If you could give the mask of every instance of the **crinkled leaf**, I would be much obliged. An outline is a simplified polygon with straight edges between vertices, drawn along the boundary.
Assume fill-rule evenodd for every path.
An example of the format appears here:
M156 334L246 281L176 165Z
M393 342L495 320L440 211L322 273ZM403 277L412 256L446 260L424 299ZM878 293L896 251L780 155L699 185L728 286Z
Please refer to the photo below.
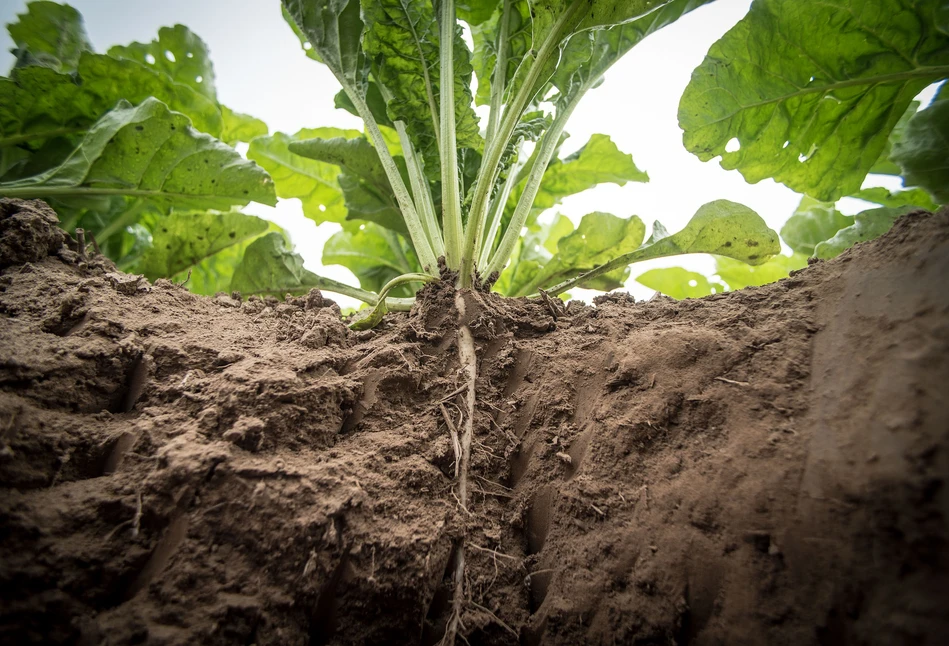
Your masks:
M260 235L268 230L268 223L262 219L238 212L196 212L176 211L159 221L153 231L153 246L144 253L137 270L151 280L170 277L197 265L223 250Z
M949 203L949 101L938 101L926 109L917 113L908 123L902 138L893 145L891 157L903 170L904 186L921 186L931 193L938 203Z
M552 162L543 176L540 188L534 201L533 208L538 212L554 206L567 196L579 193L602 183L614 183L623 187L628 181L648 182L648 175L636 166L631 155L622 153L607 135L594 134L581 149L564 159ZM508 203L509 209L513 210L524 188L523 183L514 189Z
M893 144L901 140L907 124L916 113L921 105L918 101L912 101L898 122L890 133L879 159L870 169L870 173L898 176L903 172L898 165L890 159Z
M440 76L439 29L432 3L425 0L362 0L363 14L366 25L364 45L366 55L371 61L373 77L391 93L392 97L387 106L391 120L404 122L413 144L422 153L426 170L433 179L439 174L438 123ZM454 76L456 107L456 134L458 148L482 148L477 117L473 110L470 83L471 73L470 52L461 37L461 29L457 28L454 49Z
M215 76L207 46L201 38L181 24L173 27L162 27L156 40L149 43L134 42L126 46L117 45L110 48L107 53L115 58L132 60L164 73L175 82L186 85L208 98L216 101Z
M834 236L836 232L853 224L853 218L842 214L835 207L833 203L825 203L804 195L795 211L781 229L781 236L791 249L807 256L813 256L816 245Z
M710 280L702 274L679 267L653 269L645 272L636 278L637 282L649 288L675 299L698 298L724 292L726 288L723 284Z
M249 115L233 111L222 104L221 109L223 121L222 141L232 146L240 142L250 143L254 138L267 135L269 131L267 124L261 120Z
M86 32L82 16L77 10L70 6L46 1L35 1L28 4L26 13L17 15L18 21L7 26L11 38L19 49L28 51L40 64L47 65L60 72L75 72L81 53L93 49Z
M27 142L36 148L49 138L64 135L80 135L122 99L137 105L152 96L165 103L173 110L189 117L196 129L216 137L221 135L223 127L222 115L216 103L185 85L174 82L164 74L134 61L85 52L79 60L79 83L73 75L60 73L48 68L35 66L18 69L15 80L0 78L0 147Z
M749 286L759 286L771 283L789 276L790 272L807 266L807 254L795 253L790 256L780 254L773 257L765 263L755 266L749 265L743 262L725 257L716 257L716 273L728 286L732 290L737 290Z
M330 128L304 129L291 136L279 132L269 136L259 137L251 142L248 152L248 158L260 164L272 177L279 197L287 199L296 198L301 200L305 216L317 222L342 222L346 217L346 210L338 180L339 170L337 166L313 160L291 153L289 147L291 142L320 137L327 138L337 137L358 138L362 136L359 131Z
M933 201L931 196L927 191L917 188L892 192L882 187L873 187L863 189L849 196L877 204L881 206L894 208L908 206L935 212L939 206Z
M305 292L312 288L324 287L323 278L303 268L303 259L289 248L283 234L276 232L271 232L254 240L246 249L240 263L234 272L230 287L231 291L239 291L242 295L263 294L283 295L288 293L297 294Z
M12 196L42 197L51 193L55 195L87 195L116 194L144 197L161 204L174 204L180 207L228 209L233 205L244 205L251 201L274 205L276 201L273 182L259 166L243 159L234 149L192 128L186 116L170 111L166 105L150 97L138 106L132 106L124 101L98 121L87 133L79 147L60 165L40 175L0 185L0 191Z
M933 28L934 11L940 0L827 0L817 3L782 0L755 0L748 15L712 46L704 62L696 69L679 105L679 120L686 147L705 162L721 154L723 169L738 169L750 183L771 177L798 191L829 202L859 189L868 171L879 160L891 132L916 95L929 84L949 75L949 37ZM734 151L728 143L737 138L741 148Z
M389 280L406 273L419 273L420 265L409 244L402 237L391 231L371 223L366 223L358 226L349 226L332 236L326 243L323 250L322 263L328 265L336 264L346 267L356 275L363 289L378 293ZM415 291L406 286L394 288L390 295L395 296L411 296Z
M854 224L837 232L835 236L817 245L814 254L817 258L826 259L833 258L857 243L875 239L888 231L899 217L914 210L912 207L889 208L884 207L861 212L854 216Z
M362 35L364 27L360 14L359 0L282 0L282 6L302 41L311 45L312 57L325 64L344 87L364 97L368 78L368 63L362 51Z

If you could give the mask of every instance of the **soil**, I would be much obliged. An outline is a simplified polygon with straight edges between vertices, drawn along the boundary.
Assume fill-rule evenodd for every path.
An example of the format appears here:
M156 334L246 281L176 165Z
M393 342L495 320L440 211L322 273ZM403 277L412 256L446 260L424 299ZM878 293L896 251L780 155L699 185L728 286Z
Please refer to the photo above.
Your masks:
M904 216L887 235L771 285L696 300L635 302L622 294L606 295L590 306L465 293L465 313L476 341L479 371L467 510L456 503L450 426L459 424L465 386L458 359L454 291L443 282L426 287L412 313L389 315L378 329L354 334L341 322L338 308L315 291L303 298L241 300L238 294L201 298L170 282L125 275L101 257L85 257L42 203L4 200L0 202L0 638L3 644L436 644L450 619L452 551L463 543L467 569L461 635L468 644L943 644L949 639L945 592L949 587L949 391L949 212Z

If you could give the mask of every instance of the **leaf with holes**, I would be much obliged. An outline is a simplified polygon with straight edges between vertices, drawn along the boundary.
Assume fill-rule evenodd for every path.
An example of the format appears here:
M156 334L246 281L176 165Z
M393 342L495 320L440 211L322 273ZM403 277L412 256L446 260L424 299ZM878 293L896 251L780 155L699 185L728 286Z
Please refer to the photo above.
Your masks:
M686 147L705 162L720 155L723 169L738 169L750 183L771 177L795 190L827 202L859 190L866 174L878 162L892 132L916 95L928 85L949 76L949 36L935 27L936 6L943 0L827 0L818 4L785 0L755 0L748 15L711 47L704 62L696 69L679 105L679 120Z

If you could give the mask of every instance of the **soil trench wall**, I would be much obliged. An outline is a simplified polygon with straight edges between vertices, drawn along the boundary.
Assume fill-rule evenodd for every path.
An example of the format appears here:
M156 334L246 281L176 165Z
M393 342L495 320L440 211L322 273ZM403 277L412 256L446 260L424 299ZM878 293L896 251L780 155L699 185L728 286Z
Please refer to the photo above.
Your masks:
M338 308L319 294L283 299L200 298L167 281L148 282L119 272L106 259L83 257L44 204L3 200L0 214L0 643L29 644L436 644L450 612L452 551L464 539L467 566L464 635L470 644L938 644L949 639L944 603L947 575L949 319L949 212L905 217L887 235L772 285L694 300L637 302L609 294L590 307L468 293L465 304L480 361L468 510L461 510L453 497L454 460L449 428L463 422L453 290L444 285L427 286L411 315L391 315L374 332L352 333L340 321Z

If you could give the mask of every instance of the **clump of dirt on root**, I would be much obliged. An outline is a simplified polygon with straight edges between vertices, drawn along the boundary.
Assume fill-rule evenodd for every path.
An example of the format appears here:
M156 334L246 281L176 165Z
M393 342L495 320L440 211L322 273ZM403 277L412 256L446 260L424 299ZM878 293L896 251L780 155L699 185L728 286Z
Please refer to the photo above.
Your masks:
M605 295L592 307L467 293L465 312L477 344L479 373L468 510L453 498L454 456L449 431L463 408L453 288L443 283L426 286L413 313L391 315L373 332L352 333L341 321L338 307L315 292L300 298L197 297L171 282L124 275L102 257L84 257L42 203L3 200L0 211L0 643L31 644L436 644L450 613L452 550L463 541L467 565L463 634L469 644L939 644L949 638L947 546L949 415L945 386L949 381L949 213L906 216L885 236L770 286L678 302Z

